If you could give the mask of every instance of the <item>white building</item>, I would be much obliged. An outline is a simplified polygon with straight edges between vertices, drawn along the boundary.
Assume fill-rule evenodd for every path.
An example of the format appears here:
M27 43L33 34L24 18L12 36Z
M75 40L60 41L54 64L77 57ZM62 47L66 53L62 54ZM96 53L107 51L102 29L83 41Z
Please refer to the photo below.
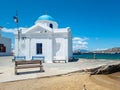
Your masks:
M1 33L1 29L0 32L0 56L12 55L11 54L11 39L4 37L2 37Z
M15 56L26 56L26 60L31 60L32 58L32 56L43 56L45 57L45 61L46 63L53 62L53 60L66 60L67 63L68 61L68 60L72 55L72 36L71 31L69 27L63 28L58 28L58 25L51 16L47 15L43 15L39 17L33 26L25 30L22 30L21 33L21 38L22 39L18 40L18 34L16 31L15 36ZM18 42L19 41L21 42Z

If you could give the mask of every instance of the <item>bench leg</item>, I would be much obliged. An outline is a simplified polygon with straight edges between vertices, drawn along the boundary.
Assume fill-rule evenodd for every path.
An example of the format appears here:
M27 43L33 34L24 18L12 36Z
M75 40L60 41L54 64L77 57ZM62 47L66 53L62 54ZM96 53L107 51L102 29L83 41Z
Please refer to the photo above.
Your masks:
M67 63L66 59L65 62L66 63Z
M15 67L15 73L17 76L17 69Z
M44 72L43 66L40 67L40 72Z

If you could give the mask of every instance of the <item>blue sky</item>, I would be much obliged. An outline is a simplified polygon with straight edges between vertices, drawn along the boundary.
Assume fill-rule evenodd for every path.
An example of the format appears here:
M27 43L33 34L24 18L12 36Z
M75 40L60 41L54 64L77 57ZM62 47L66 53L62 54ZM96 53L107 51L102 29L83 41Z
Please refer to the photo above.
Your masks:
M60 28L69 27L67 26L71 27L72 32L73 36L73 42L74 48L79 48L93 50L99 49L103 49L115 47L120 47L120 1L118 0L1 0L0 7L0 12L1 10L0 17L0 26L2 26L6 28L8 30L16 28L16 26L13 20L13 16L15 15L16 11L17 10L18 10L19 18L19 26L22 27L28 27L32 26L39 16L43 15L46 12L48 12L48 14L55 18L56 22L58 22ZM14 43L14 39L13 34L2 32L2 35L6 37L10 37L12 39L12 43Z

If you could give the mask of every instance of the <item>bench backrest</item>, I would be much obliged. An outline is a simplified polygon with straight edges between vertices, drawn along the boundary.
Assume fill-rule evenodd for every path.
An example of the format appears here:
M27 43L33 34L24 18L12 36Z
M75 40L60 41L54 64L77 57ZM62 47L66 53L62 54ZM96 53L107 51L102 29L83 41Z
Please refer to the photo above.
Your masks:
M29 61L25 61L21 60L23 61L15 61L15 64L18 65L31 64L40 64L41 66L42 62L43 61L37 60Z

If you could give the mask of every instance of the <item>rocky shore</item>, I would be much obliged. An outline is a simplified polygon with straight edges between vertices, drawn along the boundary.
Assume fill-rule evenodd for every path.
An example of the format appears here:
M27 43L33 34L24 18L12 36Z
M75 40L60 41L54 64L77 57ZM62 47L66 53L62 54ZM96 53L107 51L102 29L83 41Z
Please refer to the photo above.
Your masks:
M109 74L117 72L120 72L120 63L118 64L108 65L104 65L96 68L88 69L83 70L83 71L88 72L90 72L90 75L105 74Z

